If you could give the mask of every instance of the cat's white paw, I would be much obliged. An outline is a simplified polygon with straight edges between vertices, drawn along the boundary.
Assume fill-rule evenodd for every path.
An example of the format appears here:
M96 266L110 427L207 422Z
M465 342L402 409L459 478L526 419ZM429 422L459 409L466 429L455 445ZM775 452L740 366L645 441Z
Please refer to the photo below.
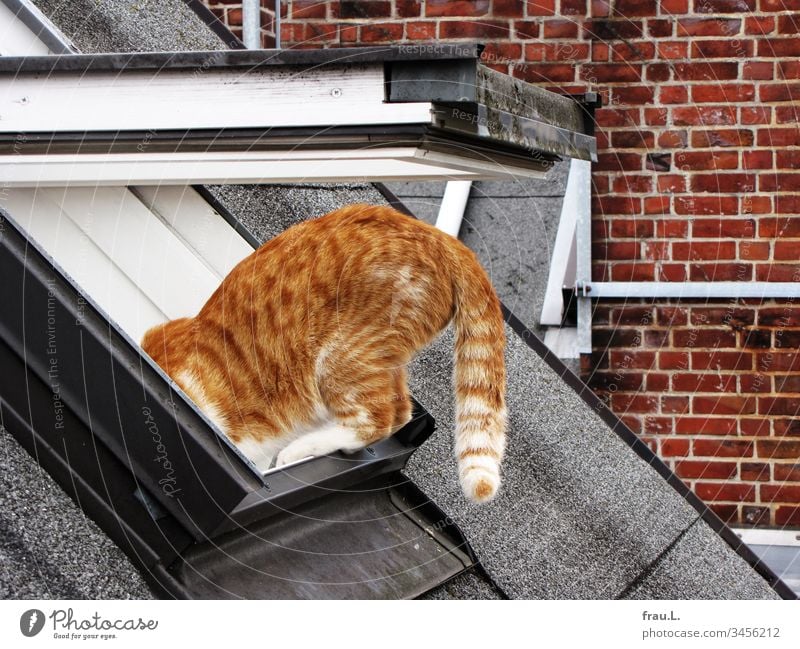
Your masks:
M307 449L299 448L292 448L291 444L278 454L275 466L279 467L299 461L315 455Z

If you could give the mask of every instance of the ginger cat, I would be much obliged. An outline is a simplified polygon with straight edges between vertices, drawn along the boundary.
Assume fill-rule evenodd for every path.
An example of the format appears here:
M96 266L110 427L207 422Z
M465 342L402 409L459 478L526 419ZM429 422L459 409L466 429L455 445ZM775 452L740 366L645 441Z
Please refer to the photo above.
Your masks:
M148 330L141 346L234 443L264 472L277 454L276 466L336 451L353 452L393 434L412 418L406 375L406 364L452 320L455 326L456 453L461 486L466 496L477 502L489 501L500 485L499 467L505 448L506 411L505 406L504 325L497 295L473 253L457 239L388 207L352 205L292 227L259 248L230 272L196 317L173 320Z

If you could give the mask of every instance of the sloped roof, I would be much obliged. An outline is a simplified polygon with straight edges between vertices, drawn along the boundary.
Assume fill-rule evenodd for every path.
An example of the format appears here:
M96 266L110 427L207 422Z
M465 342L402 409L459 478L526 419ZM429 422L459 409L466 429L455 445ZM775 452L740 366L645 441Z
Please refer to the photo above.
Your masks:
M511 425L503 491L494 503L480 508L466 502L458 489L452 452L451 334L449 330L416 360L411 372L412 390L438 421L439 431L414 455L407 474L462 527L488 572L471 572L429 594L433 598L534 597L776 598L766 582L712 530L693 507L648 462L659 463L640 448L639 455L577 391L582 389L559 363L548 364L541 346L508 328L507 358ZM150 591L125 558L4 430L1 434L6 471L0 501L0 521L4 558L0 584L4 597L146 597ZM120 0L41 0L36 3L85 51L219 47L221 41L190 15L180 0L150 2ZM298 187L211 187L221 203L262 239L272 236L293 223L354 201L383 202L383 196L371 185ZM502 258L504 228L480 227L480 238ZM527 198L507 202L524 213ZM531 323L532 313L522 316Z

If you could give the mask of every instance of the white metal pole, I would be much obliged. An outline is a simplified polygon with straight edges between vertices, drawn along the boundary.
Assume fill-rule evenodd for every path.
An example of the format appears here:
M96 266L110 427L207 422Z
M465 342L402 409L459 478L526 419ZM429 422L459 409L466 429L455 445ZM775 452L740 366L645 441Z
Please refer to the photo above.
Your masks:
M261 29L260 12L260 0L242 0L243 20L243 39L245 46L249 49L261 49L260 34Z
M445 190L435 225L439 229L458 239L458 236L471 189L472 181L447 181Z

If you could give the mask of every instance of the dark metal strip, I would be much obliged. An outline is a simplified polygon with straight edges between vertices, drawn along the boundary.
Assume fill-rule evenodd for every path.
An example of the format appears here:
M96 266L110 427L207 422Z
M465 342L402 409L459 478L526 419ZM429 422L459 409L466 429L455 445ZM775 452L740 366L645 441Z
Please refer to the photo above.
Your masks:
M239 50L246 49L245 44L237 37L232 32L201 0L184 0L185 4L218 36L219 36L228 47L234 50Z
M318 49L219 50L179 52L144 52L21 57L0 57L0 74L8 74L72 72L113 72L137 70L157 70L244 68L252 68L266 66L300 66L313 67L327 65L344 65L352 63L382 63L394 61L416 61L423 65L429 61L436 60L461 61L469 58L476 66L480 48L475 44L410 44L412 45Z
M65 36L58 31L50 22L27 4L19 0L0 0L2 2L55 54L71 55L77 51L72 44L65 40Z

